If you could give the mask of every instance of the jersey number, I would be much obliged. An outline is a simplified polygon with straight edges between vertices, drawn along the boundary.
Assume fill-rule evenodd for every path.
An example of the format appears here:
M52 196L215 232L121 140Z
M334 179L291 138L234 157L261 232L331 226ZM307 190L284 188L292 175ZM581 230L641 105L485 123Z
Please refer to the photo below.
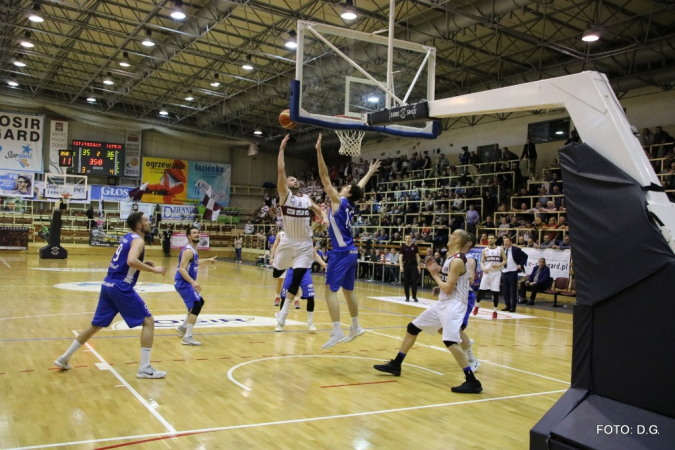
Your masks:
M115 262L118 260L121 253L123 249L123 244L120 244L115 253L115 255L112 261Z

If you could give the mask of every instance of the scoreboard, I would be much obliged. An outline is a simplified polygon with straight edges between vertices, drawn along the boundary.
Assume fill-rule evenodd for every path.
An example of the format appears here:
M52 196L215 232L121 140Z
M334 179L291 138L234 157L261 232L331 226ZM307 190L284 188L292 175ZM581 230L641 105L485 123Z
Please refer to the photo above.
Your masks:
M124 171L120 168L124 161L124 144L90 141L72 140L72 154L74 162L74 173L81 175L97 175L118 176Z

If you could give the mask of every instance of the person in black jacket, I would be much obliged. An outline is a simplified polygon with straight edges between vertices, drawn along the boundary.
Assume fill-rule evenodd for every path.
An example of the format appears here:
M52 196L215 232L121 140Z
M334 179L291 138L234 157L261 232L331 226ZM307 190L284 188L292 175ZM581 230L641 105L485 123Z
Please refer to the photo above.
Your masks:
M527 159L528 161L528 172L530 176L536 172L537 153L535 144L530 141L532 140L528 137L526 140L526 144L524 145L522 154L520 160Z
M503 238L503 248L506 258L506 263L502 270L502 280L504 292L505 306L501 311L515 312L518 300L517 289L518 273L523 271L527 263L528 255L519 248L512 245L510 237L506 235Z

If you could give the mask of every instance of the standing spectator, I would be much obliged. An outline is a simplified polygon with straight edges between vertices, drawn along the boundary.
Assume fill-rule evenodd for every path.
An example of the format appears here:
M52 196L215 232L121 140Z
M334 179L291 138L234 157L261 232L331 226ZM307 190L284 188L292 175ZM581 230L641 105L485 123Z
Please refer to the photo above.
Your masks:
M654 142L654 136L649 128L644 128L641 133L639 139L641 144L647 151L648 157L651 157L651 146Z
M163 230L162 237L162 246L164 253L165 257L170 257L170 243L171 237L173 232L171 223L170 225L169 223L164 231Z
M94 219L94 215L93 206L90 205L86 211L86 216L89 220L89 230L96 227L96 222Z
M468 172L468 168L466 165L470 164L470 154L467 146L463 146L462 148L462 152L459 156L459 164L464 166L461 170L464 175Z
M423 178L427 178L430 170L432 169L432 162L428 151L424 151L424 162L422 167L423 173Z
M242 256L243 238L240 233L235 236L234 242L235 256L235 263L237 263L241 264L242 262Z
M528 161L528 173L531 177L531 175L536 172L537 153L535 144L531 140L529 137L526 140L520 160L527 159Z
M480 214L475 209L474 205L470 204L467 212L467 216L468 232L475 234L475 230L477 225L480 220ZM438 264L441 265L443 264Z
M579 135L577 131L573 129L570 134L570 136L567 140L564 145L567 145L571 143L575 143L577 144L581 143L581 140Z
M673 139L667 132L663 131L661 126L657 126L655 129L655 132L653 136L653 143L658 144L673 143ZM667 145L665 146L658 146L652 147L652 158L662 158L673 149L673 145Z
M405 301L410 302L410 291L412 288L412 296L414 301L418 302L417 295L417 287L420 271L421 273L419 251L417 245L412 242L412 236L408 234L405 237L405 243L402 245L400 250L401 256L399 264L400 271L403 276L404 283Z

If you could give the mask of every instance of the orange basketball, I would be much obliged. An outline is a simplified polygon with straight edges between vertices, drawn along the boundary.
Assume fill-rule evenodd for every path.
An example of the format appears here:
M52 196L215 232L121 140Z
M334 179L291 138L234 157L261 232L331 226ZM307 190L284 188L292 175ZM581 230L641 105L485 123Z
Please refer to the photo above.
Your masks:
M289 109L285 109L287 110L282 111L279 116L279 122L282 127L286 129L292 129L296 127L296 123L292 122L290 117L290 113Z

